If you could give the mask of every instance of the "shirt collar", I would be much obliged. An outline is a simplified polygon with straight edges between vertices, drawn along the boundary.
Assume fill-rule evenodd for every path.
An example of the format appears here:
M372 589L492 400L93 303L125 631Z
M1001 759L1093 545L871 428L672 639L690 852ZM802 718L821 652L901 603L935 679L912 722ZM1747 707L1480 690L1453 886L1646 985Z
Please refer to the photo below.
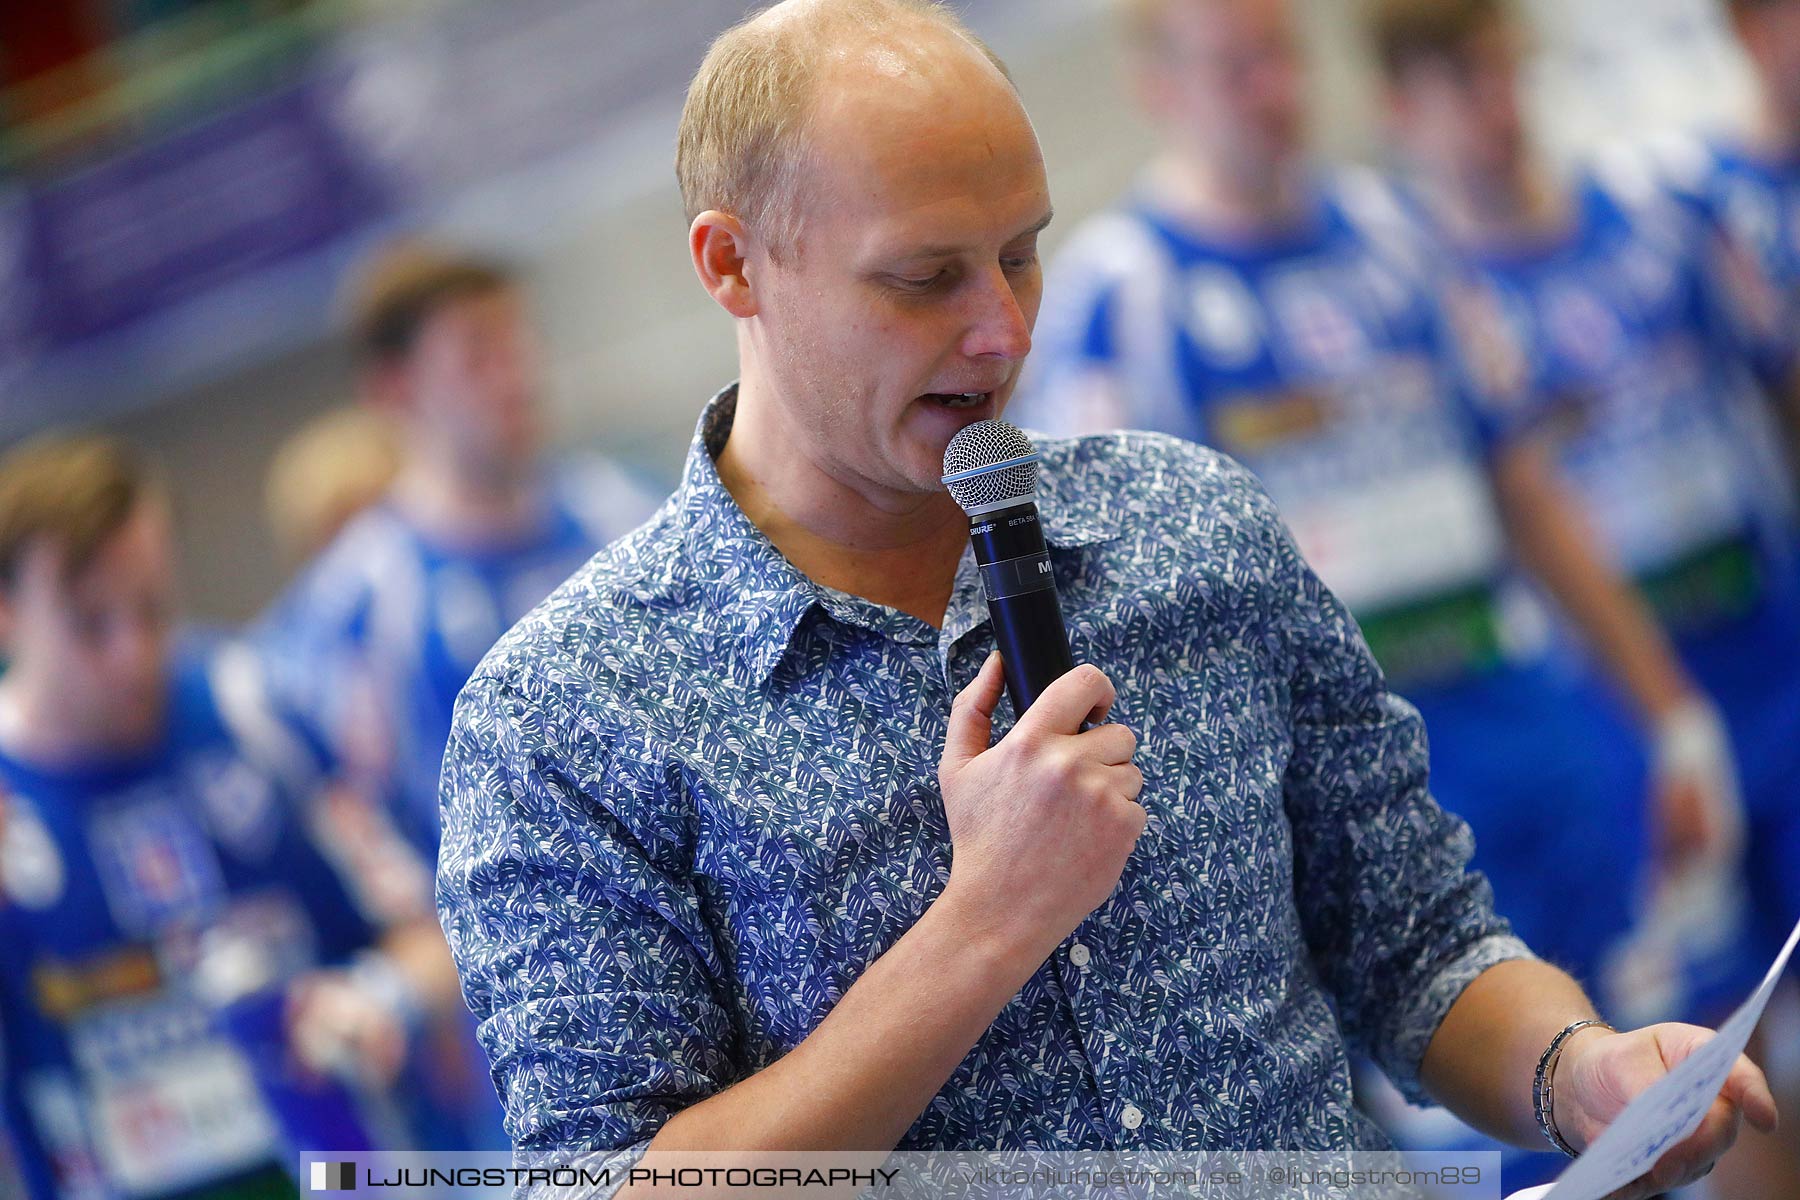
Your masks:
M738 387L734 382L714 396L702 412L686 461L678 494L678 516L686 564L705 604L718 617L725 638L733 647L732 673L746 689L760 686L780 661L801 621L820 600L819 587L788 561L762 531L749 520L718 476L715 458L725 445L735 414Z
M733 676L746 688L760 687L780 662L802 621L815 606L830 607L824 589L794 566L746 515L720 479L715 461L730 433L737 403L736 382L716 393L703 410L688 452L678 493L678 517L686 565L707 606L718 615L725 637L734 647ZM1119 534L1117 517L1106 511L1084 511L1079 504L1066 502L1068 483L1053 473L1040 484L1040 517L1047 541L1053 550L1081 548L1111 539Z

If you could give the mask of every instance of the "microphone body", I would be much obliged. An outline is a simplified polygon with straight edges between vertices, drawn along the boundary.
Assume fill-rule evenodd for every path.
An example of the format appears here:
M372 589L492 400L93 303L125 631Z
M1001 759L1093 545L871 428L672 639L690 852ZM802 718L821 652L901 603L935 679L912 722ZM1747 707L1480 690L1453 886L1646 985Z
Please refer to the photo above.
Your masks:
M961 430L950 442L944 457L944 483L970 518L970 533L1015 714L1021 716L1050 684L1074 666L1036 503L1037 455L1022 432L1005 422L988 419Z
M1022 714L1051 683L1074 666L1050 562L1035 503L1028 502L971 518L970 533L1015 714Z

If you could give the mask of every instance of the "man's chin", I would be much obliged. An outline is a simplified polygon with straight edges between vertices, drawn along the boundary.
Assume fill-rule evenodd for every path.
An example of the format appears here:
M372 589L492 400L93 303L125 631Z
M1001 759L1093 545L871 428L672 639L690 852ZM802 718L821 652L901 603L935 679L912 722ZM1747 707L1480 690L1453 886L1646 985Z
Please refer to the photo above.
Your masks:
M93 723L89 730L88 739L97 751L127 754L143 751L157 742L164 732L165 706L156 700L146 700L140 703L119 706L98 722Z

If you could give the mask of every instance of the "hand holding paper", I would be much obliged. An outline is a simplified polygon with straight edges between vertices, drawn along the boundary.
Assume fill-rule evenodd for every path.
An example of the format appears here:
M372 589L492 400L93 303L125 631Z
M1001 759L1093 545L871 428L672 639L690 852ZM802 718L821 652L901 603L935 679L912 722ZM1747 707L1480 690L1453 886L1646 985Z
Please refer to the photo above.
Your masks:
M1691 1026L1665 1023L1621 1034L1590 1037L1574 1058L1566 1055L1559 1069L1556 1109L1559 1127L1579 1146L1592 1139L1585 1152L1554 1185L1515 1194L1510 1200L1638 1200L1685 1184L1705 1173L1736 1137L1740 1116L1760 1130L1772 1133L1777 1119L1774 1102L1762 1073L1741 1054L1800 937L1798 924L1760 986L1716 1034Z

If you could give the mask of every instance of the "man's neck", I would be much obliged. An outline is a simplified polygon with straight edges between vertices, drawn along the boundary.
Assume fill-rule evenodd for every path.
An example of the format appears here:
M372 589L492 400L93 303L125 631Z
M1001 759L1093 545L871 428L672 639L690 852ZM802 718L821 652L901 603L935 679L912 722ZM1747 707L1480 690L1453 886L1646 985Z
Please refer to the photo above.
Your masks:
M1297 161L1275 166L1262 173L1237 173L1194 155L1169 153L1152 166L1152 184L1160 198L1198 226L1228 237L1253 239L1290 227L1305 217L1307 205L1303 166Z
M1750 130L1750 143L1757 153L1772 162L1791 162L1800 157L1800 113L1784 113L1770 100L1766 98L1758 106Z
M541 519L543 499L538 489L523 477L509 481L476 481L465 478L453 468L418 456L409 459L401 469L390 491L394 503L406 517L433 539L452 544L479 544L503 542L525 535Z
M0 684L0 748L16 759L40 768L58 770L98 760L122 759L149 749L162 733L164 715L159 706L140 729L79 727L59 718L48 691L55 682L14 676Z
M1417 176L1418 185L1428 208L1454 241L1467 245L1482 245L1541 236L1556 231L1567 219L1567 203L1545 173L1523 163L1516 169L1492 178L1465 177L1446 172L1429 172Z
M848 483L793 450L802 443L781 428L779 405L757 394L749 378L740 387L737 410L729 437L715 464L721 480L745 514L799 571L816 582L913 615L936 627L942 627L958 562L968 542L968 522L947 492L928 495L896 492L861 481Z

